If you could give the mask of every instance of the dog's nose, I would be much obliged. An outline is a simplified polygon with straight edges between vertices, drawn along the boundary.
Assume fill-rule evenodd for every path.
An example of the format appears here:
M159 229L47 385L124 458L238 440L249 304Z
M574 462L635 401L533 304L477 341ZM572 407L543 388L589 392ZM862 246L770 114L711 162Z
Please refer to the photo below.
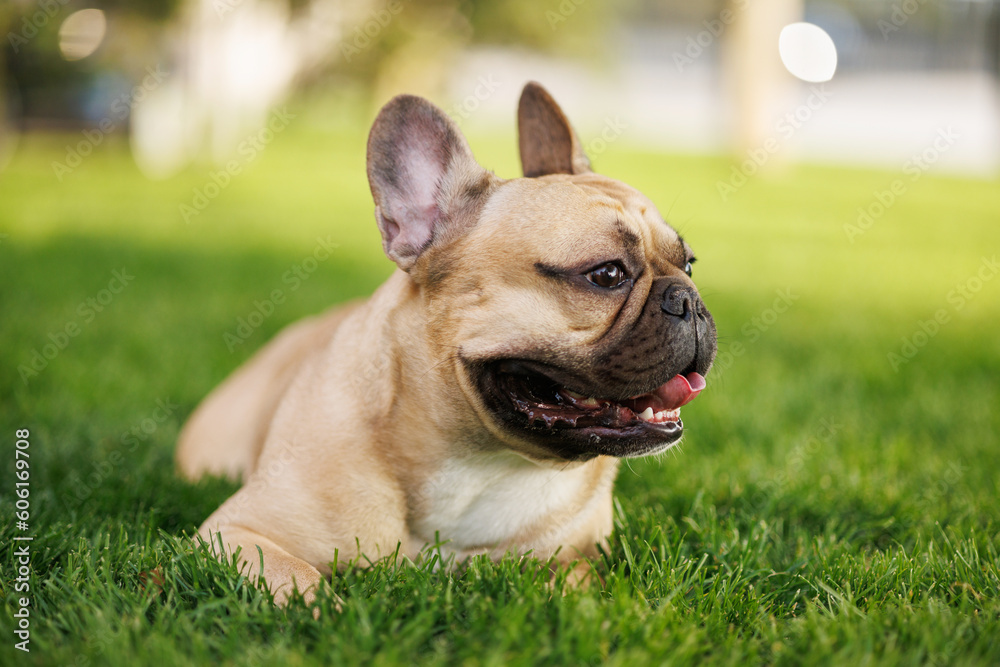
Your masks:
M686 320L690 318L696 307L696 301L697 297L691 289L685 286L676 284L666 288L661 305L661 309L668 314Z

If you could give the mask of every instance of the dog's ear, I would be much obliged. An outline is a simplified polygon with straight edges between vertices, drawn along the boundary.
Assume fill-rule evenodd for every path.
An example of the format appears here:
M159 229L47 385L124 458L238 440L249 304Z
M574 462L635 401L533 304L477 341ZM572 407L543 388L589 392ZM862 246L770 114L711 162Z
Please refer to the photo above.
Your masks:
M441 110L423 98L403 94L394 98L382 108L371 129L367 147L367 173L376 208L375 212L386 255L407 272L431 243L452 237L473 219L468 207L485 197L494 177L476 162L465 139L453 121Z
M530 82L524 86L519 102L518 115L519 148L524 177L533 177L551 174L579 174L591 171L589 161L576 134L560 107L543 87L535 82Z

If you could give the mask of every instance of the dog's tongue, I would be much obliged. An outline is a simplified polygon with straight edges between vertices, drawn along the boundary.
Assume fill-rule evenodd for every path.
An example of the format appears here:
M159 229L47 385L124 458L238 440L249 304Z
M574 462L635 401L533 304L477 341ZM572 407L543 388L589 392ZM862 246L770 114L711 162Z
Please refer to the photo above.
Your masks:
M651 397L662 405L658 410L673 410L682 406L693 400L707 385L705 378L698 373L690 373L686 376L677 375L651 393Z

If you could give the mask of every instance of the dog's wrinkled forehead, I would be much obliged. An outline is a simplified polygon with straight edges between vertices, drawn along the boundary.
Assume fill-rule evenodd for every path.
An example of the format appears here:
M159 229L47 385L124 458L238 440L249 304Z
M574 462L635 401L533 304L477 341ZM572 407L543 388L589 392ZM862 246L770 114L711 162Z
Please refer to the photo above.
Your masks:
M614 179L590 172L576 175L560 174L508 181L493 193L482 212L479 231L486 236L501 235L508 240L515 236L525 251L548 257L566 267L596 261L614 261L625 250L645 262L666 270L666 265L683 266L689 251L676 231L665 222L654 203L635 188Z

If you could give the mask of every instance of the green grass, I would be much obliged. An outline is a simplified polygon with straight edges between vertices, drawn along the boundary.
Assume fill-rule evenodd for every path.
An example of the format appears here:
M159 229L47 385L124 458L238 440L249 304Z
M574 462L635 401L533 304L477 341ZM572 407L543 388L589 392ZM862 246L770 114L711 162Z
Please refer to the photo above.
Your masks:
M3 431L0 655L4 664L487 664L995 664L1000 662L1000 525L997 501L1000 476L1000 279L993 278L959 309L947 296L1000 250L999 183L924 176L862 236L849 243L844 227L900 174L804 166L754 180L724 203L714 185L730 173L728 160L647 154L627 147L628 136L595 160L598 170L634 184L658 202L699 254L695 277L719 325L721 358L704 395L684 411L689 433L678 452L622 466L612 547L599 568L608 582L603 589L552 591L539 567L474 560L462 571L441 570L433 553L418 567L387 563L337 576L332 587L345 600L340 614L325 597L319 621L302 604L279 610L231 569L194 552L184 539L235 487L219 480L189 485L173 475L172 453L179 426L205 393L285 324L336 302L371 292L392 268L380 253L363 166L365 119L332 123L306 111L188 225L177 209L208 181L208 167L153 184L137 173L123 143L108 141L60 183L50 167L77 137L28 136L0 181L0 414ZM14 430L31 430L31 654L15 651L12 617L21 594L14 591ZM515 175L514 136L473 136L473 147L482 162L502 175ZM286 299L243 344L230 351L222 337L276 288ZM17 370L72 321L80 330L44 369L24 383ZM912 358L894 370L887 358L941 308L949 318ZM296 289L281 278L327 236L340 248ZM88 321L87 305L122 267L135 279ZM783 290L791 290L791 305L782 313L768 311Z

